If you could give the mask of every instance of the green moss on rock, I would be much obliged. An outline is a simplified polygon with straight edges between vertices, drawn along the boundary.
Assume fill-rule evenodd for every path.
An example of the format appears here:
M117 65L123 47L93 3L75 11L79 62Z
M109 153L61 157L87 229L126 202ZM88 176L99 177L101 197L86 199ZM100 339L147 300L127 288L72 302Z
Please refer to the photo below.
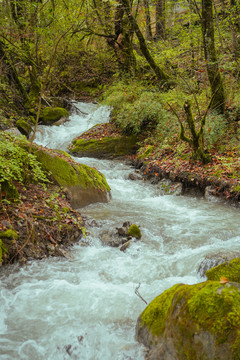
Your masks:
M4 238L11 239L16 239L18 238L18 234L13 229L9 229L5 231L1 231L0 234L0 239Z
M154 152L155 148L153 145L149 145L146 147L140 148L138 152L138 159L142 160L148 157Z
M69 114L67 110L63 108L59 107L55 107L51 108L52 107L47 107L42 110L40 118L41 122L45 124L46 125L50 125L64 117L69 117Z
M136 224L132 224L129 228L127 235L134 237L138 239L140 239L142 236L141 231L137 225Z
M240 284L236 283L229 283L222 285L218 282L212 281L209 281L194 285L185 285L179 284L166 291L151 302L139 317L136 329L136 335L137 339L151 349L149 359L164 359L170 352L173 356L168 359L174 359L183 360L188 359L201 360L205 359L212 360L239 360L240 348L240 343L239 339L240 331Z
M60 153L41 148L35 145L33 147L33 151L44 170L50 172L53 180L55 182L59 185L64 187L68 193L70 198L71 204L75 208L84 206L90 203L99 202L106 202L109 200L110 190L104 175L95 169L85 165L74 162L69 156L62 151Z
M101 139L92 139L88 140L82 139L74 139L72 144L69 148L70 152L75 155L79 156L83 156L101 158L114 158L123 157L135 153L138 147L137 144L138 138L135 136L119 136L115 137L108 136L110 137L105 137Z
M167 290L162 294L156 297L146 308L142 313L140 317L141 321L141 326L147 326L152 336L160 336L164 332L166 324L167 317L170 307L172 303L173 296L175 295L176 290L180 285L178 284Z
M240 258L236 258L229 262L226 262L219 265L207 271L206 270L206 275L209 280L214 280L218 281L221 277L225 277L230 281L236 282L240 282Z
M8 252L6 245L4 244L1 238L0 239L0 267L2 264L2 258L4 254Z
M30 133L31 133L32 129L31 125L27 123L24 119L20 119L16 121L16 125L19 131L24 135L28 137L29 137Z

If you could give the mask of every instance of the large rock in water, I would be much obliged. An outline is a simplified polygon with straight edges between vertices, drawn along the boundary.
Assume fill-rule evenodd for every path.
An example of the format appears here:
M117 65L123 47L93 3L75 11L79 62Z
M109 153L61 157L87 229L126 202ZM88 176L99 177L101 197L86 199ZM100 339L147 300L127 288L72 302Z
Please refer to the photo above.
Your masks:
M51 173L52 180L59 185L65 188L69 196L72 208L79 208L92 203L101 202L108 202L110 198L110 188L106 181L104 175L95 169L85 165L77 163L72 159L70 155L63 151L54 151L38 146L34 144L32 151L36 155L37 159L42 165L43 169Z
M207 271L206 272L206 273L208 280L218 280L222 277L226 278L230 281L236 282L240 283L240 257L239 257L221 264ZM240 312L240 307L239 309L239 314Z
M202 261L201 261L197 270L197 271L201 277L205 277L206 271L219 265L223 263L228 262L236 258L240 258L240 252L234 251L228 251L222 252L220 251L218 252L206 255Z
M59 107L45 107L42 111L40 115L40 122L41 122L45 125L51 125L56 122L63 118L68 118L69 116L69 114L67 110L63 108Z
M240 359L240 284L235 282L229 282L223 285L218 281L208 281L194 285L190 285L178 284L167 290L153 300L142 313L138 319L136 329L136 336L137 340L145 345L149 350L146 359L151 360L234 360Z
M69 148L70 153L74 155L74 156L85 157L105 158L108 159L125 157L127 155L135 154L138 148L137 142L140 140L137 136L126 136L109 132L108 136L100 132L102 129L102 125L96 125L81 136L84 137L80 137L73 140L72 144ZM108 128L108 124L106 124L106 128Z

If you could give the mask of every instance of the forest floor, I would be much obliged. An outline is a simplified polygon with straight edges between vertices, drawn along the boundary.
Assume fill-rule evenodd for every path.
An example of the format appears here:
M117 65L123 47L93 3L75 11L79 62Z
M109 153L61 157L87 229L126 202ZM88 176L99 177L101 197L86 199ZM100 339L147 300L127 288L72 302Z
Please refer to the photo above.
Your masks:
M51 256L57 256L68 257L71 255L65 250L75 243L81 239L81 243L85 244L84 233L85 233L84 220L79 212L72 209L65 193L59 188L53 185L44 190L43 185L31 184L23 186L17 183L15 183L20 196L19 200L10 202L4 201L0 201L0 234L4 244L2 258L2 265L16 263L24 264L27 260L38 259L42 259Z

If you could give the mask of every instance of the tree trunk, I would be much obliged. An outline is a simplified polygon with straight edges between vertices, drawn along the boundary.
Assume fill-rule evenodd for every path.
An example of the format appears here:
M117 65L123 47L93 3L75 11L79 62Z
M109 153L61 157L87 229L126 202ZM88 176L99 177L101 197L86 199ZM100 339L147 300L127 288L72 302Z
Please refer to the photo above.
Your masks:
M148 48L144 37L138 25L136 20L132 14L131 13L131 9L128 0L120 0L128 17L129 21L133 28L138 39L141 52L147 61L157 77L160 82L167 84L170 79L169 75L167 74L157 65Z
M155 38L158 39L165 39L166 35L165 30L165 8L165 0L158 0L156 4L156 29Z
M200 160L204 163L208 163L211 159L210 155L204 151L203 144L203 131L202 127L198 132L196 129L195 123L192 112L191 108L191 104L190 101L186 101L184 105L184 110L186 115L187 121L191 134L191 138L187 138L184 134L183 128L180 134L180 138L184 141L187 141L192 146L193 154L193 159L196 160Z
M233 47L235 59L238 60L240 57L240 18L239 13L240 9L240 5L239 1L234 0L230 0L230 3L232 11L233 20L230 20L231 22L233 41Z
M136 60L133 51L132 41L133 39L134 30L131 29L128 18L124 17L124 9L122 4L117 4L115 12L114 24L115 36L107 38L107 44L113 48L119 65L119 70L121 75L125 76L127 74L134 75L136 70Z
M225 113L225 95L223 83L221 75L219 70L217 58L215 49L214 34L213 9L212 0L202 0L202 30L204 51L206 64L207 68L208 78L210 83L212 95L213 99L211 108L221 114Z
M26 91L19 78L18 74L14 65L11 60L10 54L7 54L4 43L0 40L0 58L3 59L4 68L4 72L7 78L10 86L13 82L22 99L23 103L29 102L28 101L28 95Z
M152 40L152 34L151 23L151 19L149 5L149 0L143 0L145 10L146 22L146 36L147 40Z

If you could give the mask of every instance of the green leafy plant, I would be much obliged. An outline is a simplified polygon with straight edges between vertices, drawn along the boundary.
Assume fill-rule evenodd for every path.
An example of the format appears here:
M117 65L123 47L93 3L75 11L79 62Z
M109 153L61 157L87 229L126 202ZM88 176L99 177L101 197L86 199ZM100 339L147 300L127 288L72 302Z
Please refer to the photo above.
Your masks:
M227 122L222 115L219 115L213 112L206 117L206 121L204 129L204 138L205 144L208 148L212 148L214 144L216 144L224 135L227 130L228 125Z
M107 91L105 102L113 107L113 120L122 130L125 134L135 134L144 133L145 131L152 130L157 128L158 134L158 138L161 142L165 138L176 124L176 122L171 115L164 107L161 100L161 94L138 83L130 83L128 84L120 83Z
M6 182L11 184L13 180L21 183L25 183L29 181L44 183L49 181L41 168L41 166L34 155L29 153L18 145L15 138L3 132L0 132L0 183Z

